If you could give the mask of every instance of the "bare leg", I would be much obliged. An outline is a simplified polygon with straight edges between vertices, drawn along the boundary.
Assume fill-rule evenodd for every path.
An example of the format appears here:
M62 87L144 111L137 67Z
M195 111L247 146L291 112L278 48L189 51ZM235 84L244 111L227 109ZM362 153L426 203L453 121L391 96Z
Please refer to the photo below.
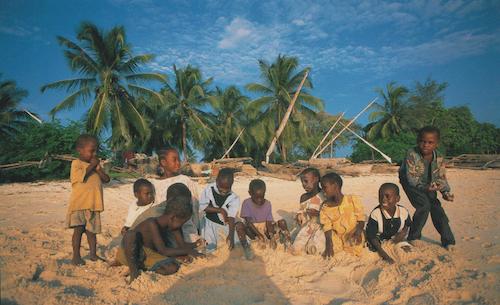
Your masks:
M130 230L132 231L127 231L123 237L123 245L125 254L129 269L130 277L130 283L139 276L140 272L139 252L142 247L142 244L137 232Z
M82 235L85 230L85 226L78 226L73 228L74 230L72 238L72 245L73 251L72 264L75 265L84 265L85 263L82 259L80 254L81 240Z
M99 259L104 261L105 260L97 256L96 251L96 234L86 230L85 232L87 237L88 245L89 243L90 260L95 261L96 261Z
M242 222L238 222L235 226L236 231L241 244L242 245L245 257L248 260L252 260L253 258L254 257L249 244L248 243L246 237L247 233L246 230L246 226Z

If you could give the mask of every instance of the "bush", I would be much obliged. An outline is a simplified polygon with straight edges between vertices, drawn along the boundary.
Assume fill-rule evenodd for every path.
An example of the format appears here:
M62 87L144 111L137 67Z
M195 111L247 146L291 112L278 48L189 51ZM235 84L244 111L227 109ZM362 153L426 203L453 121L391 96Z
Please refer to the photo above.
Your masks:
M48 155L59 154L75 154L74 144L77 138L83 131L83 127L81 123L72 122L68 126L64 126L57 122L52 122L41 124L33 123L22 128L15 138L4 140L0 144L0 164L6 164L15 163L21 161L40 161ZM11 182L25 182L43 179L60 179L69 177L70 165L70 161L52 160L51 162L47 162L44 167L32 166L0 172L0 183Z
M404 158L408 149L416 145L416 137L413 133L407 132L385 139L377 139L372 144L391 158L393 162L400 164ZM366 160L372 160L372 150L373 152L373 156L375 160L385 160L378 152L374 151L367 145L358 139L353 147L353 151L351 158L353 162L360 162Z

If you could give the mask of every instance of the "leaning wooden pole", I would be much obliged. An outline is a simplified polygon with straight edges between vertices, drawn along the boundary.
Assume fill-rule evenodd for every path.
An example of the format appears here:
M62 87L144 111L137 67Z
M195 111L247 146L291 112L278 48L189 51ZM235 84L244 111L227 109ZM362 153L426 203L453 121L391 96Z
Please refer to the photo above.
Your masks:
M314 155L312 156L310 160L315 159L332 143L351 125L352 125L352 123L374 103L375 103L378 98L375 98L361 111L350 121L349 121L347 125L345 125L343 129L335 136L321 149Z
M312 155L313 157L318 150L327 138L331 132L332 132L335 127L340 121L344 115L345 113L344 111L338 118L327 132L320 142L317 146Z
M390 163L392 163L392 159L372 144L362 137L356 133L356 132L349 128L346 129L351 132L354 135L361 140L367 145L371 148L378 152L385 159ZM344 126L346 125L341 122L340 124Z
M293 109L295 103L299 95L303 85L308 76L308 72L307 70L294 96L291 101L287 110L282 120L268 149L266 153L266 163L269 163L269 157L272 152L273 152L277 141L284 129L290 116L291 112Z
M225 157L229 155L230 152L237 142L243 133L245 129L246 128L243 128L238 135L231 145L220 159L224 159Z

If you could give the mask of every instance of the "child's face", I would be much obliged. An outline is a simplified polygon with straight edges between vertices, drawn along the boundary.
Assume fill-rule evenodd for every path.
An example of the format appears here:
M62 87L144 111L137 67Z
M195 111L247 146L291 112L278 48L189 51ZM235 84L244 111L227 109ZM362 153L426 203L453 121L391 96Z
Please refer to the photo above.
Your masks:
M137 199L137 205L140 206L145 206L153 202L154 200L155 192L154 194L154 189L149 186L144 185L139 188L138 192L134 193L134 194Z
M257 189L255 190L249 190L249 195L250 195L252 200L256 205L261 206L265 203L265 194L266 190L264 189Z
M92 160L91 159L96 157L97 149L97 143L94 141L89 141L85 143L84 144L84 145L78 148L77 149L77 150L79 154L79 159L88 163Z
M165 156L161 159L160 164L162 168L166 171L170 173L174 173L175 174L179 172L181 166L178 152L174 150L170 150L166 152Z
M438 147L439 141L437 134L433 132L429 132L431 133L424 133L421 138L418 144L420 150L423 155L429 155Z
M400 200L400 197L393 188L387 188L385 189L379 190L379 202L384 209L387 210L392 210Z
M223 179L217 178L216 181L217 188L220 194L222 195L226 195L230 193L232 188L233 180L231 179Z
M311 173L310 172L303 175L301 175L301 179L302 185L304 189L308 194L318 188L319 184L319 178Z
M340 187L335 183L325 182L321 182L321 187L326 197L326 198L330 199L332 198L336 198L340 192Z

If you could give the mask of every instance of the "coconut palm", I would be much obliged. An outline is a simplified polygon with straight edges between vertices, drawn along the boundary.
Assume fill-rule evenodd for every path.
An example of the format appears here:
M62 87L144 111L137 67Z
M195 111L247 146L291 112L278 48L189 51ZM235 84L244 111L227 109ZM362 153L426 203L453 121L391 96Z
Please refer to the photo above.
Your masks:
M269 144L284 115L304 75L308 69L303 69L298 72L298 59L295 57L290 57L279 55L272 64L260 59L259 64L261 75L261 83L251 83L246 86L247 90L264 95L251 102L251 107L261 111L259 122L267 135L268 142ZM287 154L289 149L294 145L307 137L307 124L308 120L313 118L316 112L323 110L323 102L318 98L311 95L308 89L312 89L312 83L308 77L305 82L291 114L290 119L278 141L278 147L283 161L287 161Z
M131 49L131 45L126 42L125 28L121 26L115 27L105 33L92 24L84 21L77 32L77 43L63 37L57 36L59 42L64 48L64 55L68 61L71 71L78 74L78 78L62 80L45 85L41 88L42 92L48 89L65 89L71 93L49 112L54 115L60 111L74 108L77 102L93 101L85 116L87 132L97 135L107 128L111 128L111 146L116 148L129 146L134 135L144 139L148 137L149 130L145 120L136 106L136 96L146 96L159 102L163 101L162 96L158 93L142 86L141 83L153 80L165 82L166 76L156 73L143 73L139 72L140 67L153 59L153 54L133 55Z
M204 148L205 160L211 160L216 158L220 158L238 136L239 133L247 126L248 120L247 110L249 100L246 96L242 95L240 90L233 85L225 89L216 88L214 93L208 98L213 109L213 131L212 138ZM248 131L244 136L240 137L239 141L232 150L232 155L237 155L244 148L243 144L248 137Z
M15 81L7 80L0 82L0 138L5 139L11 137L17 133L20 127L26 124L28 117L26 112L18 109L20 101L28 95L28 91L18 88Z
M390 82L386 87L386 92L380 88L376 90L383 99L385 103L382 105L377 103L372 106L377 109L369 114L369 119L371 122L366 127L368 139L372 140L378 138L387 138L393 135L396 135L407 129L409 123L407 119L408 109L405 99L409 89L403 86L399 86L394 82Z
M171 130L173 139L175 140L180 139L174 145L183 149L184 160L188 160L189 141L195 147L203 148L203 142L210 137L212 115L202 109L208 102L208 86L212 82L212 78L203 80L201 71L197 68L193 67L189 65L183 69L177 69L174 64L173 68L175 79L174 85L168 84L160 91L166 101L166 105L160 110L168 115L169 120L168 125Z

